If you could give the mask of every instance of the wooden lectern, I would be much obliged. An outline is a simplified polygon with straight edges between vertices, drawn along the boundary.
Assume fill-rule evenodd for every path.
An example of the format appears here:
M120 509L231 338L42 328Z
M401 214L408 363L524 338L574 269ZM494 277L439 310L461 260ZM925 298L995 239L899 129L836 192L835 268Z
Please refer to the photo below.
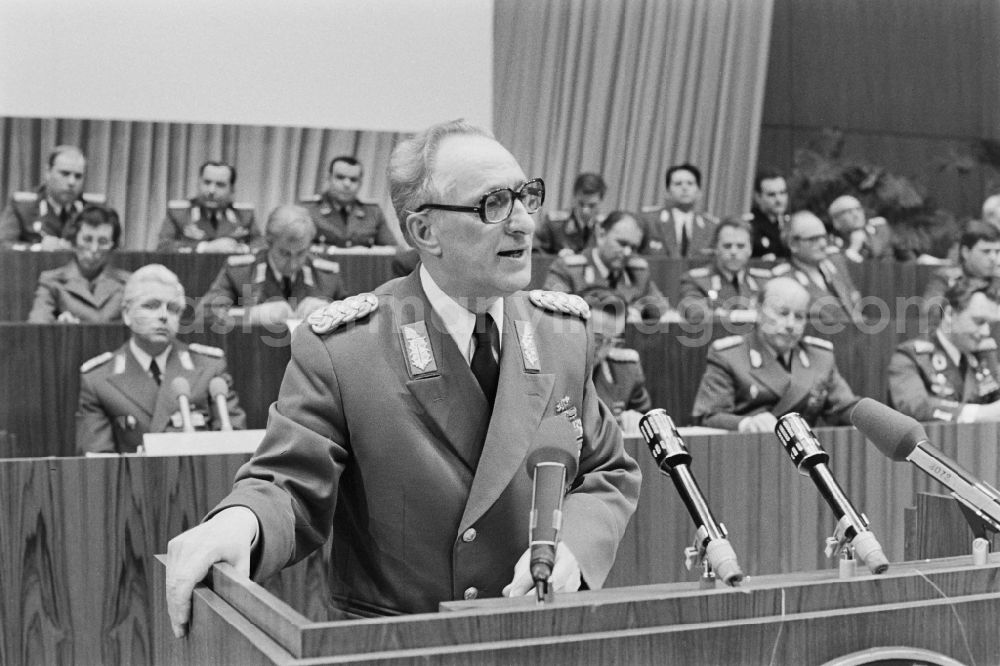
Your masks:
M896 654L942 655L940 660L924 662L1000 664L1000 554L993 554L984 566L972 566L970 556L892 565L888 573L840 579L836 570L749 578L741 588L698 589L697 583L627 587L559 595L554 604L538 607L532 597L443 603L441 613L331 622L312 622L254 583L232 575L230 566L216 566L207 582L195 590L189 636L173 639L166 614L162 562L157 568L155 662L169 664L455 664L543 664L547 666L589 664L823 664L861 650L893 646Z

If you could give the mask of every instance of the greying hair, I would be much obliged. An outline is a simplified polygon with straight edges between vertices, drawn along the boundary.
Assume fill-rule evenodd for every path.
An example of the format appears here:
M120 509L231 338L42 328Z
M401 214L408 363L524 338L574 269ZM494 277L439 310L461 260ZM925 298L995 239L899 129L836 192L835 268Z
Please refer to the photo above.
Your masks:
M177 302L183 305L185 297L184 288L176 274L161 264L150 264L141 267L131 274L125 284L123 292L123 309L128 309L132 303L144 293L143 284L154 282L177 289Z
M490 131L461 119L434 125L410 138L402 141L395 147L390 157L388 171L391 199L405 239L412 245L412 241L405 222L408 213L427 201L434 190L431 182L437 150L442 140L450 136L459 135L479 136L496 140Z
M316 234L316 227L307 209L301 206L288 204L279 206L273 209L268 217L265 228L265 235L269 240L281 238L297 238L306 237L311 240Z

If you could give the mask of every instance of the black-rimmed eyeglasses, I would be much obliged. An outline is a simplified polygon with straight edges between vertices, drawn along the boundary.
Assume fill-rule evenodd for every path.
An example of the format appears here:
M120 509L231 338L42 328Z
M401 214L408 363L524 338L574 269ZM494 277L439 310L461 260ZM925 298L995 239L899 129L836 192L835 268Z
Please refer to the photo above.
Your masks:
M542 178L535 178L524 183L515 190L510 188L499 188L488 192L482 196L478 206L463 206L427 203L421 205L411 212L418 213L431 209L458 212L476 213L485 224L497 224L509 218L513 211L515 201L520 200L528 214L538 211L544 202L545 194L545 186Z

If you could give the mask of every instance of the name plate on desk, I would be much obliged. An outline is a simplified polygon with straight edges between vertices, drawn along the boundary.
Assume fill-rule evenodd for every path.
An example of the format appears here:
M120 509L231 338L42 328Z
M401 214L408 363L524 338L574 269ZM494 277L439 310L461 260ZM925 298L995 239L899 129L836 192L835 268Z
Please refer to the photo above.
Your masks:
M142 453L147 456L178 456L247 453L253 453L264 436L265 429L254 430L210 431L198 432L148 433L143 436Z

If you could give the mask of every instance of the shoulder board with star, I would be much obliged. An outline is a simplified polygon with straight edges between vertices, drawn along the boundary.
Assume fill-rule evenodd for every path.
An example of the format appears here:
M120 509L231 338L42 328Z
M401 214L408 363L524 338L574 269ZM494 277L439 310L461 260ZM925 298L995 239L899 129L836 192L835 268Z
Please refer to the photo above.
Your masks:
M634 349L614 347L608 350L607 358L612 361L624 363L640 363L640 358L638 352Z
M312 264L315 269L325 272L332 273L340 273L340 267L338 262L320 258L312 258Z
M771 270L772 276L780 276L785 275L791 272L792 268L791 264L785 263L774 266Z
M107 200L106 195L99 193L83 193L81 197L85 203L92 204L98 204L102 205L106 203Z
M186 199L182 199L178 200L170 200L168 203L168 208L177 210L186 209L190 209L192 205L190 201Z
M626 268L632 270L649 270L649 263L643 257L633 256L626 259Z
M749 267L747 270L750 275L757 278L767 279L771 278L773 274L772 270L768 268L758 267Z
M587 259L584 255L578 254L569 254L561 258L563 262L566 266L573 267L585 266L587 263Z
M27 191L17 191L13 193L13 201L20 203L32 203L38 200L38 193Z
M701 267L695 268L689 270L688 273L691 278L698 279L703 279L709 277L711 271L709 267L705 266Z
M321 194L316 193L299 199L299 203L308 204L312 204L319 203L322 198Z
M579 296L562 292L539 290L532 290L528 294L530 302L541 309L573 315L585 320L590 318L590 309L588 304Z
M113 352L107 351L99 355L88 360L81 365L79 369L81 373L86 373L103 365L112 359L114 356Z
M654 213L660 211L663 207L659 205L645 205L640 208L642 213Z
M190 343L188 346L189 351L208 356L211 356L217 358L224 358L224 352L221 348L197 343Z
M548 212L547 217L549 221L556 222L564 222L569 219L571 214L570 211L564 210L555 210Z
M743 337L738 335L730 336L717 340L712 343L711 348L716 351L723 351L735 347L743 342Z
M230 255L226 260L228 265L236 267L250 265L257 259L253 254L243 254L241 255Z
M997 351L997 344L994 338L988 337L982 340L977 347L977 351L980 352Z
M348 323L362 320L378 308L378 298L374 293L367 292L333 302L322 308L315 310L307 319L312 331L318 335L327 334Z
M833 352L833 343L827 340L812 336L804 336L802 341L810 346L819 347Z
M922 339L915 339L908 342L916 354L927 354L932 353L935 349L935 345L931 341Z
M254 210L254 204L247 202L235 202L231 204L234 209L242 211L250 211Z

